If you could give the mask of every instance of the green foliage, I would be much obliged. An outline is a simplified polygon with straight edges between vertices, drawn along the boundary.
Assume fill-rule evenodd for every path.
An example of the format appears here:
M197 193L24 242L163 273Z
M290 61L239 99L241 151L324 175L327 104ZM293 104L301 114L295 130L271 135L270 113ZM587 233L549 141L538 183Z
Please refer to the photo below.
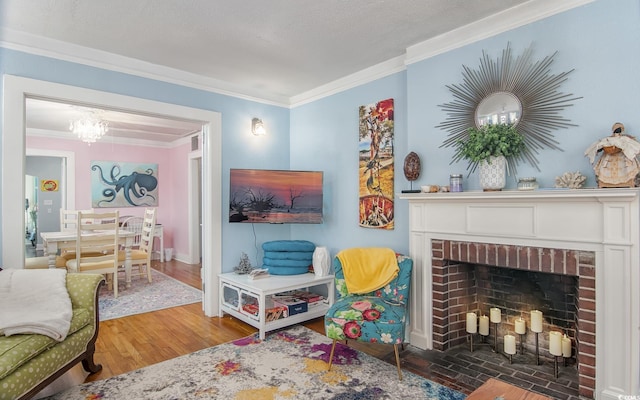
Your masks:
M469 137L456 141L456 159L466 159L473 165L492 156L504 156L507 158L520 156L525 147L524 137L519 133L513 125L507 124L499 124L491 125L487 124L479 128L470 128L467 132Z

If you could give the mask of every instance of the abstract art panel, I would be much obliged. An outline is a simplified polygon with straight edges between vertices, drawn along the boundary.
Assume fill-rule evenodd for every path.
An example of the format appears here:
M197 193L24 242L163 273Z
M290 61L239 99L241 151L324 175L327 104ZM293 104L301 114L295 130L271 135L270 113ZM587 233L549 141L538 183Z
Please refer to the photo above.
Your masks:
M394 229L394 105L393 99L386 99L373 104L366 105L359 107L359 225L363 227L389 230Z
M91 189L92 207L97 208L130 207L149 207L158 205L158 164L131 163L108 161L92 161L91 166Z

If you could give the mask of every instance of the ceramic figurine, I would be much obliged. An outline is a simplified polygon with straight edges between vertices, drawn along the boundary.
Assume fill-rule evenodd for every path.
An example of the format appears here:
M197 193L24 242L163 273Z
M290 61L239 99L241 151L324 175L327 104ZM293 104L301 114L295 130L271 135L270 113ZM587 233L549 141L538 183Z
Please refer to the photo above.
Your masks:
M640 152L640 145L635 138L624 133L624 125L617 122L612 127L613 134L594 143L585 151L585 156L587 156L593 166L599 188L610 187L634 187L636 177L640 171L640 162L637 157ZM600 158L596 162L596 155L601 154Z

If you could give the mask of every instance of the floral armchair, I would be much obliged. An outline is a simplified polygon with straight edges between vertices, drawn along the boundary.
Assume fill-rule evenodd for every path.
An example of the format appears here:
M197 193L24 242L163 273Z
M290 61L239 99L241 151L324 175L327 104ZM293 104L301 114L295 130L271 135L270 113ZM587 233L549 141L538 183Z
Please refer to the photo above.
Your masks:
M352 340L371 343L393 344L396 358L399 378L402 379L399 359L398 346L404 342L408 310L409 293L413 260L403 255L397 255L397 259L399 270L397 277L384 287L366 294L350 294L347 289L341 262L337 257L333 261L336 289L336 300L325 316L325 331L327 336L333 340L332 348L329 361L329 369L331 369L335 347L338 340Z

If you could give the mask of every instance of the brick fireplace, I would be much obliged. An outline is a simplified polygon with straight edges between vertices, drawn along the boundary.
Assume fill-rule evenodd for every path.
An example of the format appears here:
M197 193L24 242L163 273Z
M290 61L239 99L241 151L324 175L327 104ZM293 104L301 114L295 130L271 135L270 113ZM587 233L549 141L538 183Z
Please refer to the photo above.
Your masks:
M514 319L521 316L531 326L528 316L532 309L544 309L543 334L539 335L541 353L546 355L548 331L554 330L567 332L573 343L573 354L577 363L579 375L579 392L582 397L593 398L595 381L595 252L457 241L432 239L433 349L444 350L467 342L466 313L471 310L488 316L490 307L497 307L504 311L497 335L499 341L504 334L514 332ZM490 273L488 265L505 269L526 271L529 279L545 282L542 298L555 297L548 292L555 292L559 298L571 298L569 302L559 302L565 305L548 307L530 298L524 297L506 289L514 284L509 280L502 285L495 281L509 274ZM528 331L527 348L531 351L534 334ZM482 296L478 294L482 282L486 283L485 291L491 294ZM576 277L566 280L569 284L561 284L562 277ZM487 290L496 285L498 293ZM558 317L567 313L570 318ZM531 279L538 274L540 279ZM490 335L496 335L495 329Z
M486 276L507 272L506 278L497 278L506 289L514 282L533 279L530 274L523 278L519 274L545 273L543 286L560 286L566 293L566 311L551 311L546 314L539 352L549 357L547 341L550 329L564 331L573 339L573 357L579 374L580 395L585 398L616 400L621 396L640 396L640 206L638 189L582 189L523 192L516 191L419 194L402 194L399 198L409 200L410 250L414 263L412 287L410 343L420 348L442 350L466 343L465 318L467 310L487 313L491 302L506 310L499 335L513 329L513 318L518 315L526 318L530 309L539 307L532 298L517 297L515 304L507 305L499 302L515 296L507 294L481 294L477 281L491 287L496 285L486 283Z

